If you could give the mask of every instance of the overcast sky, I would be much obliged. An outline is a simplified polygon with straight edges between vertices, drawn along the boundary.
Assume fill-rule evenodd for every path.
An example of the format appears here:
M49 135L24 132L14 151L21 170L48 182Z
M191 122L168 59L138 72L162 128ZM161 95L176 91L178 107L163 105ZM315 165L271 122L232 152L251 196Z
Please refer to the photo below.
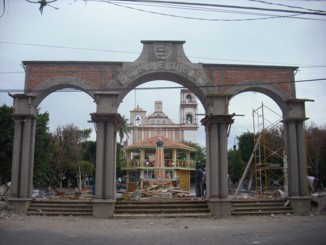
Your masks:
M21 0L6 1L4 14L0 20L0 104L12 105L12 98L7 95L8 90L14 93L22 93L24 86L24 72L21 62L29 60L58 61L121 61L132 62L138 57L142 49L141 40L183 40L185 53L192 62L197 63L271 65L300 66L296 76L296 90L298 98L316 100L306 103L307 126L312 122L325 127L326 86L326 16L312 15L295 15L296 18L280 18L253 20L248 19L266 18L266 12L256 12L265 15L229 13L217 11L171 8L135 4L119 6L99 1L90 1L60 0L43 9L43 15L39 10L39 4L34 4ZM50 113L50 130L54 131L57 126L73 123L81 128L94 128L89 122L90 117L89 113L95 112L96 108L91 97L81 92L56 92L47 97L40 105L41 111ZM229 148L235 142L236 137L247 131L253 131L252 111L262 105L266 106L265 118L271 121L279 120L280 110L272 100L261 94L248 92L236 96L231 100L229 112L246 115L235 118L229 138ZM178 116L179 90L152 89L154 90L139 90L129 93L120 107L119 112L129 118L129 112L137 104L149 113L153 113L155 100L162 100L164 111L176 123L180 122ZM288 8L282 6L265 4L247 0L231 1L197 1L195 2L248 6L266 8L309 11L305 9L326 10L326 1L307 1L285 0L272 2L302 7L306 9ZM180 86L172 81L156 81L141 85L143 87ZM204 145L205 139L203 126L199 132L199 144ZM321 78L325 80L305 82L300 81ZM274 15L289 15L289 13L279 13L269 12ZM0 12L3 12L4 5L1 0ZM201 104L198 113L204 113ZM194 19L176 17L174 15L193 18ZM168 15L154 14L161 13Z

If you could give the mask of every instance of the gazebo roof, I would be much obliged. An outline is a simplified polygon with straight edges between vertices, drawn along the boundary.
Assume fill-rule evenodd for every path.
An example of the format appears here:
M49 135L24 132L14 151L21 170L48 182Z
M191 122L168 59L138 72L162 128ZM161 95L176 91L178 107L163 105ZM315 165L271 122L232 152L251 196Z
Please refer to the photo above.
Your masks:
M157 142L160 140L164 142L163 146L161 147L168 148L173 148L188 151L196 151L196 149L187 145L184 144L177 141L172 140L168 138L164 137L160 135L156 135L146 140L137 142L134 144L124 147L125 150L129 151L134 149L145 148L153 148L153 149L157 147Z

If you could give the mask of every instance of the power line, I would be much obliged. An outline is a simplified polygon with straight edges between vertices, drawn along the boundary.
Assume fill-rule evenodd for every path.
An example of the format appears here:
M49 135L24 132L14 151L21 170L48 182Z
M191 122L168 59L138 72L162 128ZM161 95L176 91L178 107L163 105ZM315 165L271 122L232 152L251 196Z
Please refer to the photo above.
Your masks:
M294 10L278 9L266 8L256 7L244 6L232 5L212 4L207 3L187 2L167 1L163 0L159 1L155 0L136 0L132 1L124 0L111 0L113 1L105 0L101 0L101 2L109 2L107 3L114 2L137 2L150 3L167 4L191 6L212 7L222 8L239 9L243 9L260 11L273 12L278 12L294 14L300 14L317 15L326 16L326 12L319 12L319 10L314 12L310 11L300 11Z
M324 19L319 19L308 17L300 17L297 15L309 15L326 16L326 11L307 8L283 4L273 3L261 0L248 0L248 1L260 3L285 7L291 9L269 8L245 6L231 5L216 4L192 2L165 1L163 0L158 1L152 0L111 0L94 0L92 2L102 2L139 11L154 14L172 17L188 19L211 21L247 21L262 20L280 18L290 18L310 20L325 21ZM212 19L199 17L175 15L147 10L126 6L133 4L142 4L146 6L151 6L172 8L185 9L196 11L217 11L225 13L255 15L260 15L266 17L254 18L226 19ZM32 3L40 4L40 10L42 14L44 6L48 6L56 8L49 4L50 3L57 2L57 0L52 0L36 1L26 0L27 2ZM275 13L285 13L290 15L276 15L266 14L266 12ZM232 9L241 10L246 10L257 11L255 12L241 12L232 10ZM1 18L4 14L5 10L5 0L3 0L4 9ZM86 0L84 2L91 1L91 0ZM294 9L301 9L299 10L292 10Z
M300 6L296 6L284 4L277 3L264 1L262 0L247 0L247 1L260 3L270 5L280 6L290 8L300 9L309 11L325 13L326 11L313 9L301 7Z
M0 41L0 43L12 45L31 46L37 47L52 48L66 49L79 50L87 51L106 52L116 53L129 54L133 54L140 55L140 53L138 52L128 51L116 50L100 49L90 48L78 47L74 47L55 45L47 45L31 43L24 43L14 42ZM220 60L236 62L248 62L264 64L269 64L280 65L280 63L263 61L246 60L234 59L209 58L208 57L188 56L186 57L195 59L216 60ZM300 70L302 68L322 68L326 67L326 65L318 65L298 64L287 64L285 65L296 66L300 66ZM7 73L20 73L18 72L15 71L11 72L0 72L0 74ZM281 63L284 64L286 63Z
M326 20L322 19L318 19L309 17L300 17L297 15L321 15L326 16L326 13L320 12L294 11L290 10L278 9L279 11L274 10L276 9L266 9L266 11L277 12L288 12L292 15L274 15L263 13L241 12L221 10L218 12L238 14L257 15L267 16L268 17L252 18L226 19L216 18L208 18L188 16L184 16L159 12L132 7L127 5L135 4L135 2L141 2L157 4L166 3L174 5L182 4L180 5L186 4L204 7L209 6L218 6L222 8L230 8L252 10L262 10L263 8L248 7L238 6L209 4L195 3L176 2L164 1L133 1L133 2L121 0L109 1L102 0L99 2L103 2L117 6L126 8L142 12L153 14L166 16L171 17L187 19L209 21L220 21L224 22L229 21L233 22L242 21L248 21L263 20L279 18L294 18L298 19L311 20L326 21ZM166 4L165 7L172 8L172 6ZM199 10L203 11L205 9L191 9L194 10ZM161 5L155 5L159 7L163 5ZM145 4L149 7L151 5ZM218 11L216 9L213 11Z
M315 78L311 79L297 80L290 81L270 82L264 82L260 83L258 82L254 82L243 84L227 84L229 85L221 84L204 85L194 86L187 86L186 88L191 89L194 88L217 88L230 87L247 86L268 85L274 84L295 83L316 82L325 81L326 83L326 78ZM128 87L126 88L112 88L108 89L111 91L115 91L136 90L147 90L168 89L181 89L186 87L182 86L169 86L165 87L163 86L161 87L145 87L137 88L139 87L133 88ZM39 92L82 92L82 91L75 89L69 88L65 88L61 90L36 90L32 93ZM24 89L0 89L0 93L22 92L26 92L25 91ZM92 91L97 92L102 91L106 91L108 90L98 89L87 89L87 91Z
M132 52L116 50L99 49L89 48L80 48L65 46L47 45L39 44L27 43L9 42L4 41L0 41L0 43L7 44L15 45L32 46L41 47L52 48L69 49L77 50L92 51L109 52L114 53L118 53L135 54L140 54L137 52Z

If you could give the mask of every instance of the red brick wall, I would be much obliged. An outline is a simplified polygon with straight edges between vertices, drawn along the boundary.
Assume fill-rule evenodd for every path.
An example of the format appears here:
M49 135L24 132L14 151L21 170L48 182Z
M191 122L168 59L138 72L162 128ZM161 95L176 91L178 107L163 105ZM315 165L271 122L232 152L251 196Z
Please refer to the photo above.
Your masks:
M293 81L295 67L272 67L238 66L215 66L211 65L207 66L204 65L204 71L211 81L217 85L222 85L218 89L218 91L223 92L227 91L229 88L248 82L253 83L257 82L262 84L267 83L271 83L282 91L287 95L290 96L294 94L294 91L292 91L292 86L290 82Z
M67 78L71 78L74 80L78 79L86 82L96 88L105 88L110 85L107 83L101 83L101 81L109 81L113 79L121 70L122 65L109 65L93 63L71 62L64 62L60 63L50 62L36 62L28 63L27 61L26 68L26 85L25 89L28 91L32 91L43 82L54 79Z
M23 62L26 67L26 90L29 92L37 88L41 83L52 79L71 78L74 80L83 80L97 89L107 89L111 86L109 82L117 76L122 69L123 63L105 62L42 62L32 61L30 62ZM213 65L204 64L203 67L204 71L210 80L217 85L222 85L218 89L221 93L226 92L230 88L236 85L248 82L255 83L253 82L263 83L271 83L291 98L294 94L292 83L290 83L293 79L296 67L256 66L234 65Z

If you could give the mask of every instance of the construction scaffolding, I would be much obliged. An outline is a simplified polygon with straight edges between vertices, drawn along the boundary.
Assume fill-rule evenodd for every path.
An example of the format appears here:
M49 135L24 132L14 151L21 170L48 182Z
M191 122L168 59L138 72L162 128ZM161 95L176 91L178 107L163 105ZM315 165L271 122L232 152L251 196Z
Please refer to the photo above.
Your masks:
M287 194L287 164L284 152L284 146L282 128L281 124L282 116L266 106L262 102L262 105L256 109L253 109L253 128L254 140L253 138L254 148L252 154L248 162L235 194L236 197L240 189L246 190L250 192L254 189L257 196L265 196L269 195L277 190L282 190L286 196ZM251 188L254 183L255 188Z
M253 119L254 141L254 145L258 145L254 153L254 167L255 185L256 195L266 195L272 191L279 189L284 190L284 148L283 135L280 131L282 127L281 126L282 116L262 103L262 105L256 109L253 110ZM275 136L280 136L277 140Z

